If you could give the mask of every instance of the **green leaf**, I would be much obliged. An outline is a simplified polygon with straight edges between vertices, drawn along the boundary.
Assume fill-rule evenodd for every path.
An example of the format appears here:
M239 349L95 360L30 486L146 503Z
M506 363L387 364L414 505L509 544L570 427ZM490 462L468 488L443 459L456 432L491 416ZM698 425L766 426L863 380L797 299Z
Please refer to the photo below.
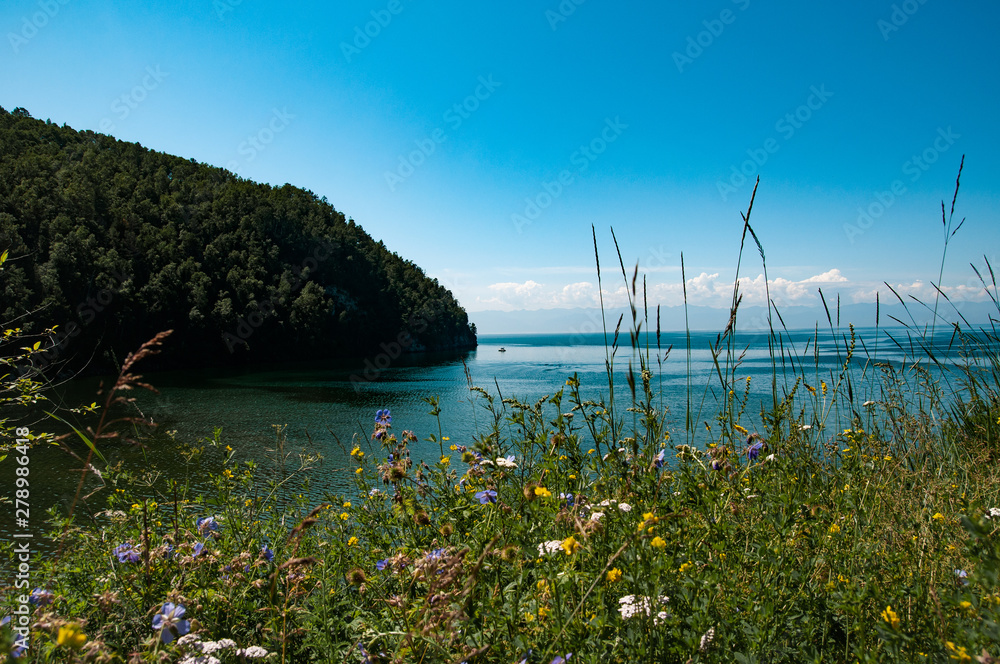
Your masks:
M92 452L94 452L101 461L107 464L107 461L99 451L91 440L74 426L62 418L52 413L45 411L47 415L69 426L84 442Z

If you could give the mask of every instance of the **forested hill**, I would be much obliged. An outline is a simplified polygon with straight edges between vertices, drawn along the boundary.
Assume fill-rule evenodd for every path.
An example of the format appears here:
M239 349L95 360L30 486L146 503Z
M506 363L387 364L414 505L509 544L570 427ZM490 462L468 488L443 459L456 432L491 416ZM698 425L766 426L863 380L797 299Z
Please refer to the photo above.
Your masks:
M63 366L107 369L158 331L175 329L159 364L175 367L381 354L394 358L400 351L473 347L476 343L475 328L451 293L410 261L402 259L314 193L288 185L277 187L249 182L225 170L151 150L107 136L34 119L24 109L0 110L0 252L10 252L0 274L0 322L33 333L57 325L45 363L57 361Z

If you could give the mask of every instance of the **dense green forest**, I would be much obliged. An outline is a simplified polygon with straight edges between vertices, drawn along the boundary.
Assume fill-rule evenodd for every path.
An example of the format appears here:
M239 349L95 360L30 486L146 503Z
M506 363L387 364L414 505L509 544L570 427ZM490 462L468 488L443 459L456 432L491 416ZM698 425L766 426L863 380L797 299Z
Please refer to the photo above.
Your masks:
M106 370L159 330L174 329L160 365L177 367L352 356L408 350L463 348L476 345L475 327L450 292L410 261L404 260L312 192L288 185L276 187L244 180L229 171L158 152L105 135L33 119L25 109L0 110L0 250L9 253L0 275L0 321L34 335L57 325L43 340L42 364L76 369Z

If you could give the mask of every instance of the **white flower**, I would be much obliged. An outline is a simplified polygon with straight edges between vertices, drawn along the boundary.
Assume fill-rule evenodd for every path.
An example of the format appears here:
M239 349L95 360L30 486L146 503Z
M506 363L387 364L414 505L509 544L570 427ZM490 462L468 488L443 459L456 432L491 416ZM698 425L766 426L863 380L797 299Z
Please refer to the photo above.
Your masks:
M650 598L642 596L626 595L619 599L619 611L623 619L627 619L640 614L647 616L651 615L652 611ZM659 611L654 619L654 626L665 620L670 615L665 611ZM660 603L664 604L668 602L668 597L664 596L659 596Z
M217 642L213 641L205 642L201 643L201 651L204 653L209 654L217 651L235 647L236 643L230 639L224 638Z
M260 646L251 646L245 649L236 650L237 655L245 657L249 659L260 659L268 657L270 654L266 649Z
M812 427L812 425L802 425L798 428L803 431L810 430Z
M498 467L509 468L516 468L517 466L514 455L511 455L507 457L496 457L496 464Z
M210 655L190 655L179 661L179 664L221 664L220 660Z
M627 512L631 511L632 507L629 504L625 503L619 503L618 506L621 511Z
M988 514L984 515L987 519L994 518L1000 516L1000 508L992 507L994 508L989 508Z
M177 645L186 647L187 646L196 646L200 651L201 645L201 639L199 635L191 633L189 633L180 637L177 642Z
M873 405L877 402L870 400L863 402L863 407L867 407L871 405Z
M611 499L606 499L599 503L599 506L603 507L607 507L618 501Z
M560 551L562 547L562 540L550 540L542 543L538 545L539 556L543 556L549 554L556 553Z
M604 516L604 512L593 512L590 516L590 520L593 521L598 521Z
M699 649L702 652L706 652L714 638L714 627L710 627L709 629L701 638Z

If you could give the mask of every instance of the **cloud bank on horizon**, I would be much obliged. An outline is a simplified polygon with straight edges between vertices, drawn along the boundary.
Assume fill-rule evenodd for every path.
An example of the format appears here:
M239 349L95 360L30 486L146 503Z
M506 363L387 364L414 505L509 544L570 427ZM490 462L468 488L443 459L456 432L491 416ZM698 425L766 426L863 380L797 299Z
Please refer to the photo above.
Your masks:
M934 301L937 291L932 283L919 280L907 283L879 284L852 282L838 268L797 281L779 277L765 281L763 272L754 277L740 277L739 290L745 305L767 305L767 297L780 308L821 304L820 289L828 300L840 297L844 302L855 303L896 302L896 294L908 301L913 298L926 302ZM563 285L537 282L530 279L524 282L498 282L488 286L489 296L478 298L467 307L471 311L495 310L503 311L575 308L598 308L603 303L606 308L620 308L628 305L628 291L625 285L599 288L595 282L583 281ZM726 309L732 303L733 281L720 278L720 273L701 273L686 280L687 302L692 305ZM679 280L675 283L646 282L646 296L650 307L684 305L684 287ZM990 284L986 289L978 280L942 287L941 292L953 301L984 302L997 290ZM610 275L609 281L622 278L620 273Z

